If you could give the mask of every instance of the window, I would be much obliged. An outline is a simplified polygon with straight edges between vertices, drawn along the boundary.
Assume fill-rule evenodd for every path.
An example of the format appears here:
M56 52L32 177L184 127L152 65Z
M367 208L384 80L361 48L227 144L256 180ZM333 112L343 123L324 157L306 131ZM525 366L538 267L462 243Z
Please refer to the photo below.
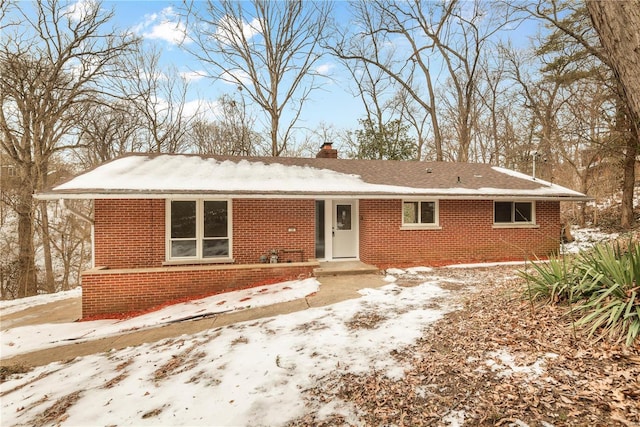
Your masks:
M230 219L229 215L230 209L229 202L225 200L173 200L168 203L169 217L168 231L169 235L168 259L203 259L230 258L231 254L230 243Z
M534 208L532 202L510 202L496 201L494 204L494 223L499 224L534 224Z
M433 226L438 224L438 217L437 202L433 201L403 201L403 225L431 225Z

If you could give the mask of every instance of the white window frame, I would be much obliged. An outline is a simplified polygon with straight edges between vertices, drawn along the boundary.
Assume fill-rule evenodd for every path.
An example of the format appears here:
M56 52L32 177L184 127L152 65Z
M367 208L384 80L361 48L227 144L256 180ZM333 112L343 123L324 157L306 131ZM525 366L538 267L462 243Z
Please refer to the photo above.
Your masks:
M437 230L441 229L439 222L439 200L435 199L403 199L401 202L401 212L402 224L401 229L409 230L424 229ZM404 212L404 207L405 203L434 203L434 223L423 223L419 222L415 223L405 223ZM422 211L419 205L418 212L418 221L420 221L420 217Z
M494 228L528 228L537 227L536 218L536 202L529 200L519 200L516 199L512 200L493 200L493 216L492 220ZM496 203L511 203L512 207L511 212L511 222L496 222L495 219L496 212L495 211ZM515 211L516 213L515 204L517 203L527 203L531 205L531 221L515 221Z
M174 199L166 199L165 214L166 223L165 230L166 264L178 264L183 263L187 264L202 263L224 263L233 262L232 217L232 200L228 199L204 198L178 198ZM171 203L176 201L188 201L196 203L196 256L190 257L172 257L171 252L172 243L171 232ZM204 226L204 203L210 201L221 201L227 203L227 237L229 249L228 255L223 257L203 257Z

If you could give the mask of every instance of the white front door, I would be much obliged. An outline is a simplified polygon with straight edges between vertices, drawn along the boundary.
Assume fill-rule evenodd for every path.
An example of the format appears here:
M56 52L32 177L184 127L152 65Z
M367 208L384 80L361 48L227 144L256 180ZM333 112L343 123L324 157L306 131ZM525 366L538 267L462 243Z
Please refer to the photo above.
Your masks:
M357 209L357 202L353 200L333 201L332 220L332 258L357 258L358 252L358 232Z

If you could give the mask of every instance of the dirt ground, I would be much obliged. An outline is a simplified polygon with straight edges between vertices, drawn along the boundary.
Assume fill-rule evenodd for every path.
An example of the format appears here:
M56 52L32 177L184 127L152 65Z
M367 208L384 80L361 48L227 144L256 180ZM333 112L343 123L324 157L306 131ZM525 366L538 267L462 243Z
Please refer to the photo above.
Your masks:
M573 329L564 307L532 304L524 298L525 282L497 269L489 269L483 272L488 279L484 285L469 287L461 310L450 313L428 330L418 344L393 356L412 367L401 380L393 380L376 371L364 376L335 374L318 380L318 386L305 392L309 407L317 407L314 402L330 401L336 398L355 403L363 413L362 418L367 425L389 425L412 426L448 425L464 418L464 425L485 426L503 425L524 426L640 426L640 347L630 348L608 342L595 343L588 338L586 332ZM313 425L324 426L348 424L339 416L320 422L317 413L311 412L304 417L293 422L290 426ZM450 286L455 288L464 287L465 275L477 275L479 271L450 270L440 269L437 274L448 274L453 280Z

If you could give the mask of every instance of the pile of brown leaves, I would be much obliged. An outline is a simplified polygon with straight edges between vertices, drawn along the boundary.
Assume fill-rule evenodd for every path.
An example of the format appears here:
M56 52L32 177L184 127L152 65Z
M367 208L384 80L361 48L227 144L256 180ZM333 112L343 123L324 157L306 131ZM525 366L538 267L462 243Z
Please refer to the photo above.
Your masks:
M366 375L356 375L337 372L318 380L316 387L306 391L309 413L289 425L349 425L354 424L411 426L450 425L452 417L469 425L629 426L640 425L640 347L628 348L607 342L591 342L584 331L574 329L564 307L532 304L523 297L526 285L522 280L514 278L513 269L501 267L481 270L438 270L436 274L459 278L462 287L471 274L483 282L460 292L463 309L448 314L426 331L417 345L392 352L399 364L410 366L401 380L390 379L381 372L372 371ZM357 422L336 413L329 415L319 413L324 404L335 400L348 402L357 408Z

